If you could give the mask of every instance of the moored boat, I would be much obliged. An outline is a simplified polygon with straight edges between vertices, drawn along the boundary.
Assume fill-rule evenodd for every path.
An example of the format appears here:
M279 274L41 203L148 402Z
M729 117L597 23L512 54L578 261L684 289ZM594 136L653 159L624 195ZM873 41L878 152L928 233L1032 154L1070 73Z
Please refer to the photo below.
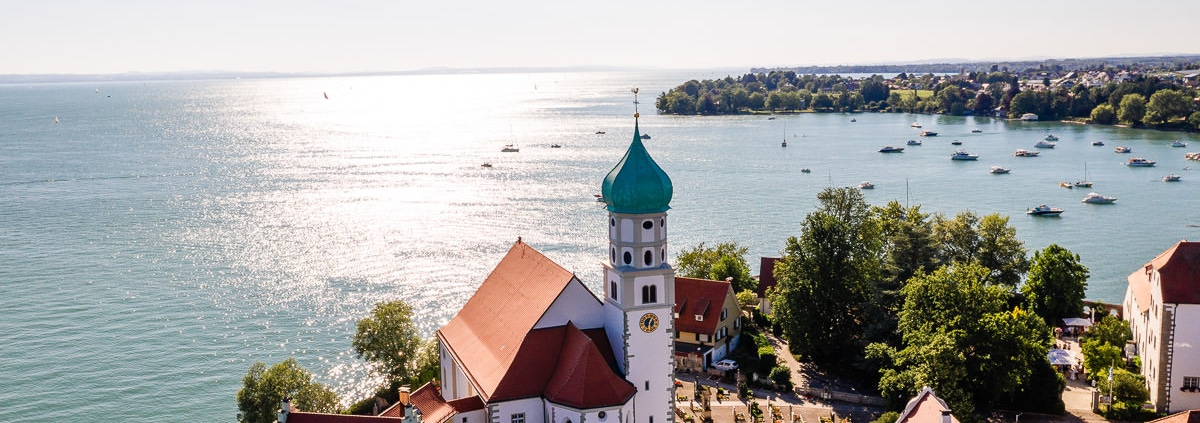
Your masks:
M1115 154L1116 153L1131 153L1132 149L1128 147L1124 146L1119 146L1114 149Z
M983 131L980 129L976 128L971 130L972 133L980 133Z
M519 148L515 146L513 145L515 144L507 144L499 151L504 152L519 152Z
M1142 158L1131 158L1126 164L1127 166L1134 167L1150 167L1155 165L1156 161L1146 159Z
M1104 143L1101 141L1094 141L1090 144L1093 146L1104 146Z
M1095 192L1090 192L1080 201L1084 203L1097 204L1110 204L1116 201L1118 199L1115 197L1107 196L1099 194Z
M861 189L873 189L875 186L871 182L867 181L863 181L857 186Z
M1189 145L1185 142L1181 141L1177 140L1178 141L1174 141L1171 145L1173 147L1186 147Z
M922 124L921 126L918 122L913 122L910 126L914 128L922 128Z
M1069 189L1073 189L1074 187L1071 183L1063 181L1062 181L1058 183L1060 187Z
M1177 182L1181 180L1181 175L1175 174L1170 174L1163 177L1161 178L1165 182Z
M951 155L951 160L968 160L972 161L977 160L979 156L976 154L971 154L965 151L961 150L957 150Z
M992 166L990 169L990 173L997 174L1007 174L1011 171L1010 169L1003 166L1002 166L996 165L998 166Z
M1063 211L1063 209L1049 206L1044 204L1035 207L1027 210L1027 214L1037 216L1056 216L1060 215Z
M1013 154L1014 156L1019 157L1034 157L1038 156L1039 152L1022 149L1017 149Z
M958 140L955 140L950 143L953 145L962 145L962 142Z
M927 137L938 136L937 132L931 131L923 131L918 135Z
M918 140L908 140L907 143L907 145L912 146L920 146L922 145L922 141Z
M896 147L888 145L886 145L879 149L878 152L883 153L896 153L903 152L904 148L902 147Z
M1059 139L1058 137L1052 134L1048 134L1044 139L1045 141L1049 141L1053 142L1054 141L1058 141Z
M1042 141L1038 141L1035 145L1036 148L1053 148L1057 145L1055 143L1046 141L1044 140L1040 140Z

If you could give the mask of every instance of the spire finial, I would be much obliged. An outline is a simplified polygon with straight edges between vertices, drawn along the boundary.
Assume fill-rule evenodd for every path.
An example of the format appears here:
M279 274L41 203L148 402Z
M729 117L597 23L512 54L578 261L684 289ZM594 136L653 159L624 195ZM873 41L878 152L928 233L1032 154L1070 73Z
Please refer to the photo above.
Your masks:
M634 95L635 99L633 103L634 103L635 107L635 116L634 114L635 119L639 118L638 107L639 102L637 98L637 96L639 89L638 87L633 87L631 90Z

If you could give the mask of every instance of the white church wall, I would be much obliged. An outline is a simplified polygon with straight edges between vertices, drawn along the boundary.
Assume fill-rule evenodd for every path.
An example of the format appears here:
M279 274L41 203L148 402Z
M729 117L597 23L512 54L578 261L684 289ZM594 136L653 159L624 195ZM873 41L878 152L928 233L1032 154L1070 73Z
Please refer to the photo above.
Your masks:
M496 423L546 423L546 415L543 403L545 402L541 397L506 401L496 404L492 421Z
M570 321L582 329L598 328L604 326L604 316L602 302L577 279L573 278L556 300L552 304L534 327L536 329L561 326Z
M1186 410L1200 409L1200 388L1196 392L1180 390L1184 385L1184 378L1200 378L1200 305L1188 304L1181 304L1176 308L1174 345L1173 352L1169 413L1174 413Z

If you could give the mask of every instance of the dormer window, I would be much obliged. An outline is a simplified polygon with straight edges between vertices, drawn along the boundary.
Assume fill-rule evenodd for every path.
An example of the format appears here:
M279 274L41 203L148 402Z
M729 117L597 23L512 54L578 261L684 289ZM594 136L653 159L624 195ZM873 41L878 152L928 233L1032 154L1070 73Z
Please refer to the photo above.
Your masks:
M694 315L696 321L701 322L704 320L704 316L700 314L696 314L698 315Z

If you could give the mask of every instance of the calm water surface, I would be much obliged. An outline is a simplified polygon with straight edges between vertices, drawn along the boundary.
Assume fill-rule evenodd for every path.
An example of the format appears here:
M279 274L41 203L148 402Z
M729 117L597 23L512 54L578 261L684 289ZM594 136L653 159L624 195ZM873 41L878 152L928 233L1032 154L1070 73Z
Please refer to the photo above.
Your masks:
M349 348L355 324L377 301L403 299L418 309L422 336L428 336L456 312L518 236L543 251L598 291L606 212L592 198L629 143L632 130L630 86L642 87L642 128L650 152L674 180L671 240L675 248L732 240L749 247L755 267L758 255L778 255L787 236L795 236L821 189L872 181L877 188L864 194L874 205L897 199L933 211L1007 214L1030 251L1055 242L1077 252L1092 270L1088 298L1118 303L1124 293L1124 276L1181 238L1200 239L1200 175L1185 169L1184 151L1200 151L1200 139L1193 135L1051 123L1022 123L980 118L892 114L690 117L654 115L652 97L685 80L720 77L740 71L671 72L454 75L166 82L0 85L0 381L0 421L49 421L68 413L82 421L157 421L185 414L198 421L233 421L241 378L254 360L273 364L291 355L350 401L370 391L375 383ZM1087 189L1063 190L1056 183L1083 177L1085 169L1097 192L1120 198L1114 206L1080 204ZM877 154L878 147L917 138L913 120L941 134L899 154ZM1049 132L1059 135L1058 147L1035 158L1013 158L1012 150L1031 147ZM1067 209L1061 218L1030 218L1023 211L1042 202ZM951 162L954 139L981 158L976 162ZM1159 161L1155 168L1127 168L1121 164L1134 155ZM1158 179L1170 172L1183 174L1183 183L1163 183ZM991 165L1007 165L1011 175L988 174ZM517 143L520 153L499 153L506 143ZM1132 155L1113 154L1116 145L1132 146ZM1169 147L1180 138L1192 144L1187 149Z

